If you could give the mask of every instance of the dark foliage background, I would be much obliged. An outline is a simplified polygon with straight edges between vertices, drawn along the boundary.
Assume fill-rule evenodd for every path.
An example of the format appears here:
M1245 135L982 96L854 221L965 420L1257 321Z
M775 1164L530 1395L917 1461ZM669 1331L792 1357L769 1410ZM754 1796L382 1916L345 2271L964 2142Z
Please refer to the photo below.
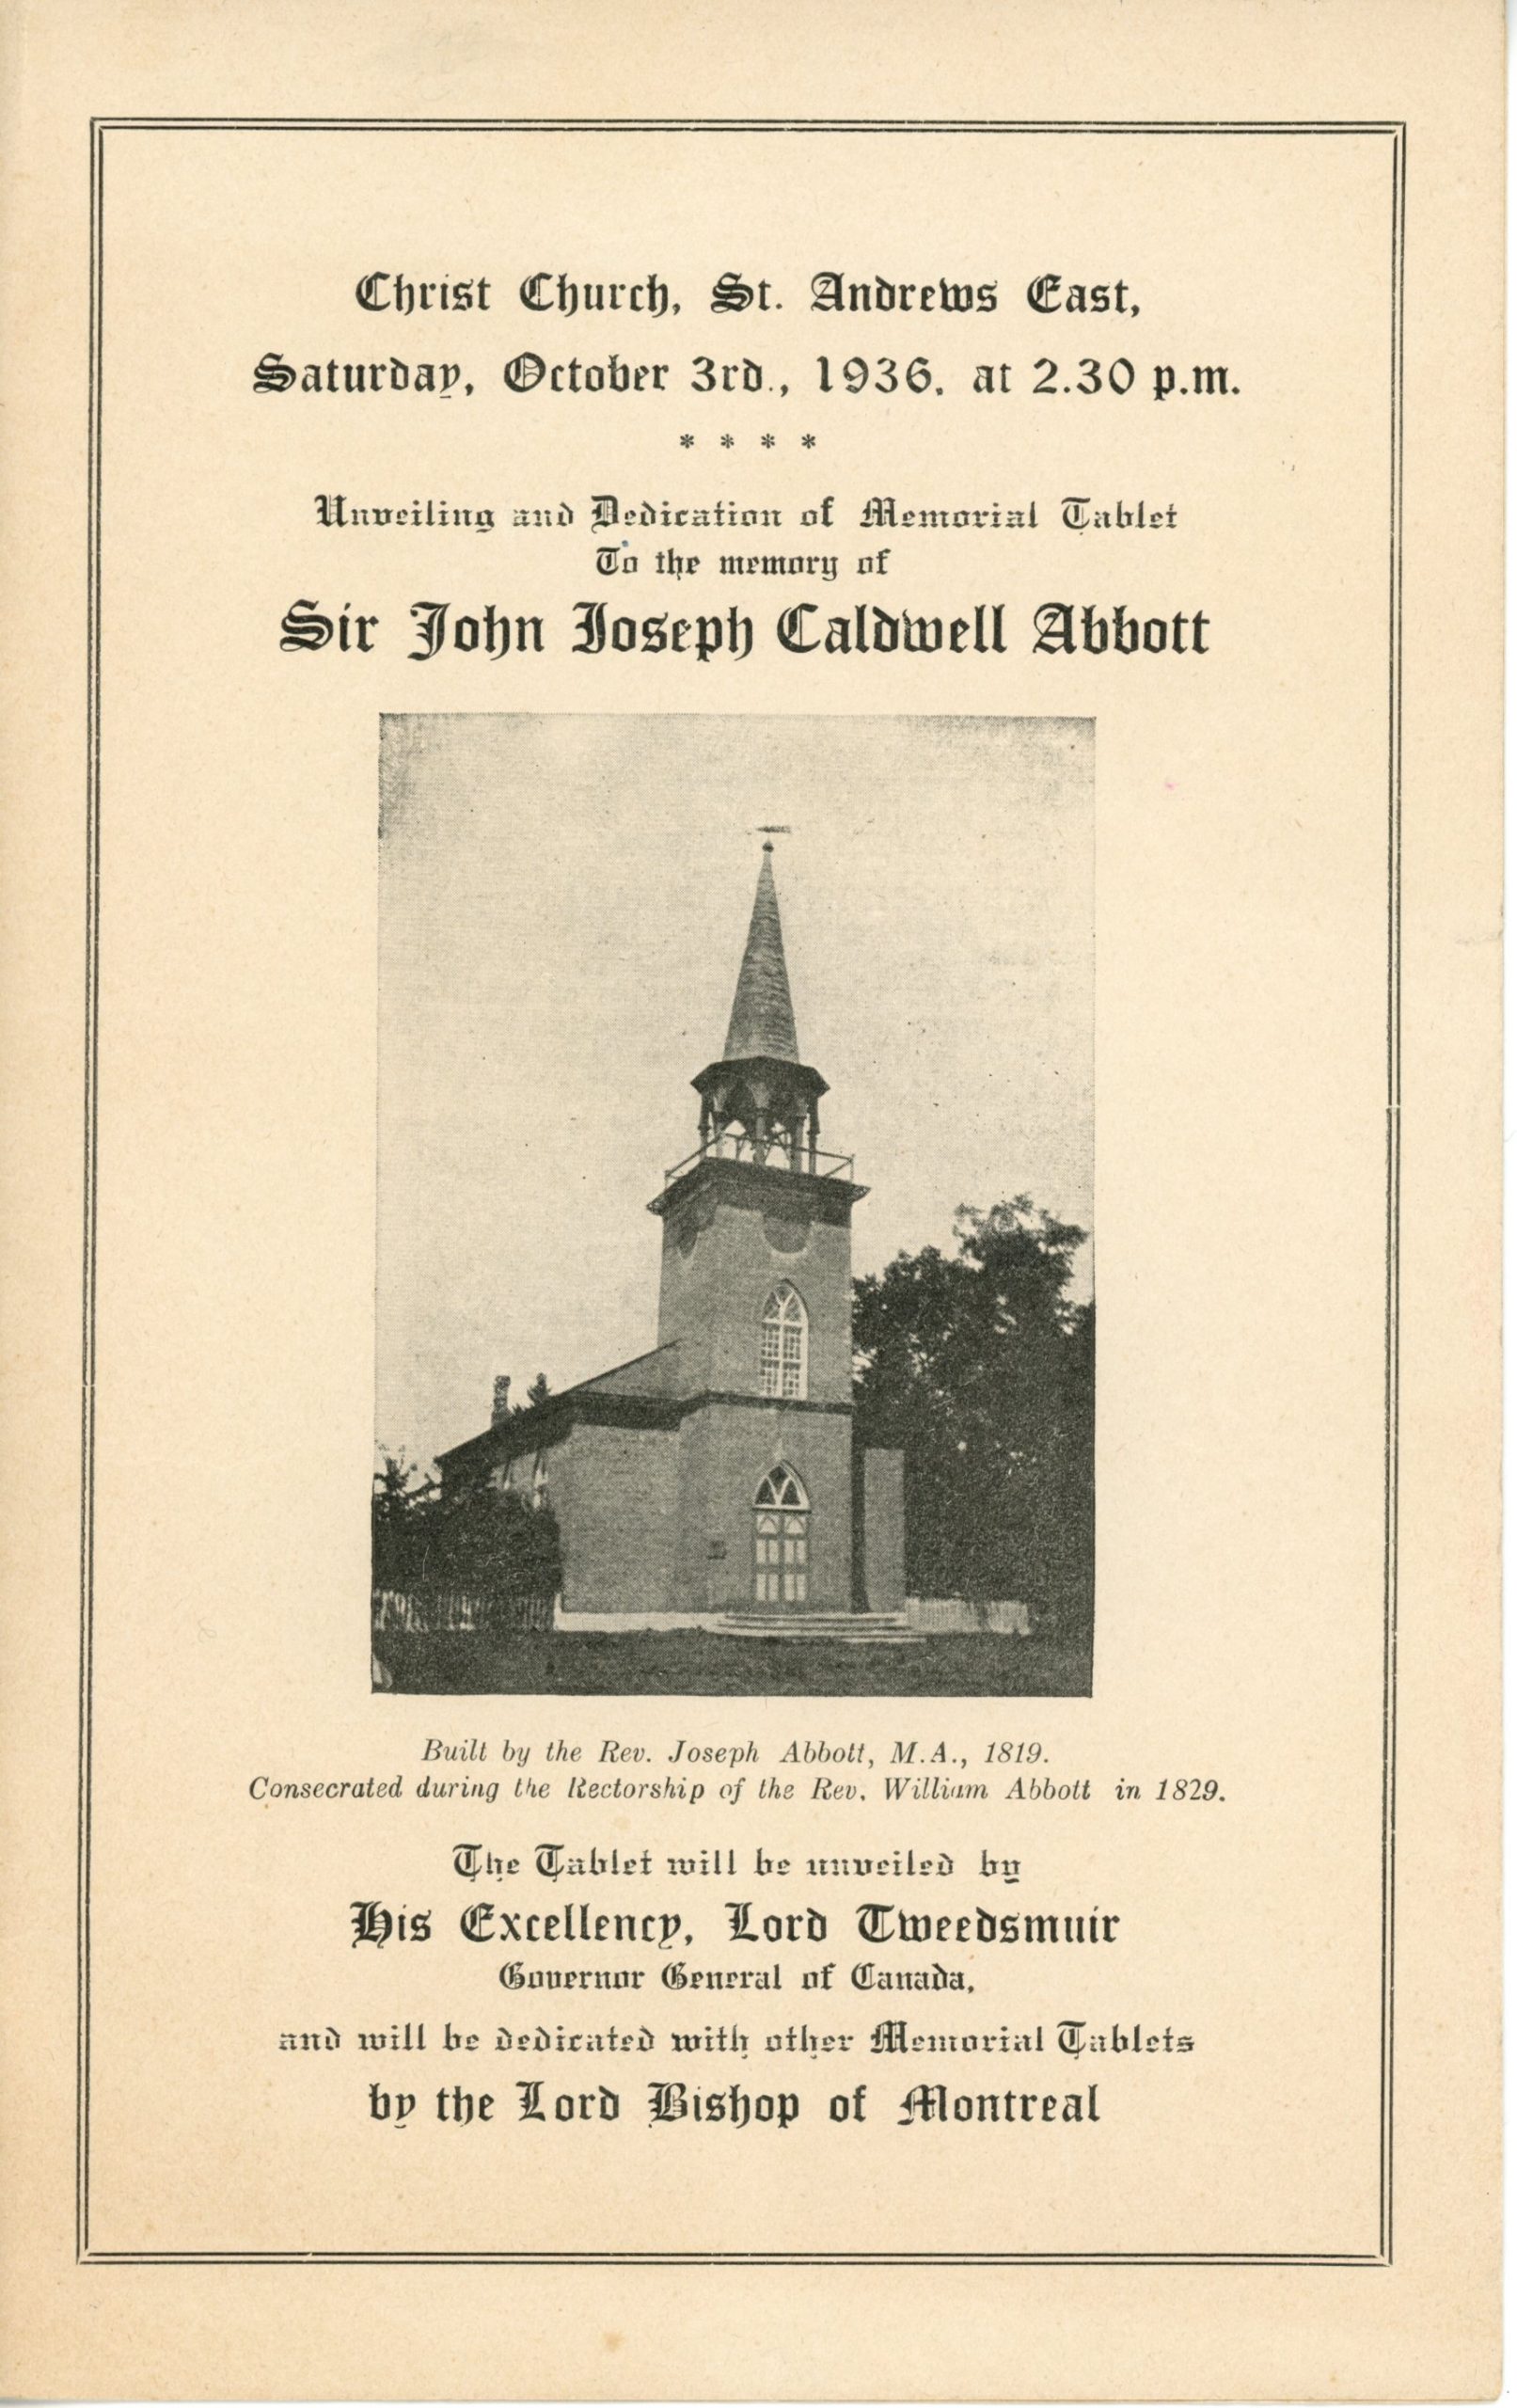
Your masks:
M860 1442L905 1450L908 1592L924 1596L1028 1600L1068 1623L1089 1613L1094 1576L1094 1305L1070 1299L1074 1259L1087 1233L1051 1216L1023 1195L983 1211L963 1207L956 1217L953 1251L928 1246L855 1282L855 1406Z

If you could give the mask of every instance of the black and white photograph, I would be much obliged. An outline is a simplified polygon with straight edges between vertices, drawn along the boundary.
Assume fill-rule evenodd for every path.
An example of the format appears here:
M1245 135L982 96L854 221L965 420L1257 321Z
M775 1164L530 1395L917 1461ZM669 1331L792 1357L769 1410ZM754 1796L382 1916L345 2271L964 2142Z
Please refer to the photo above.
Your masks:
M446 715L387 716L380 742L377 1386L372 1517L372 1681L379 1689L450 1693L1087 1696L1092 1691L1095 1535L1093 721L1073 719Z

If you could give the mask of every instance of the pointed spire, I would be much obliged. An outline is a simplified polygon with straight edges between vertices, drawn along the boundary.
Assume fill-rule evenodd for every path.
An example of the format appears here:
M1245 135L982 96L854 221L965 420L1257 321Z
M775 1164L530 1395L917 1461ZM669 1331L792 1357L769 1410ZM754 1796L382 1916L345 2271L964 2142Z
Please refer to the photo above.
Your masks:
M737 983L723 1058L731 1062L763 1055L798 1063L799 1057L772 864L772 845L766 840L747 942Z

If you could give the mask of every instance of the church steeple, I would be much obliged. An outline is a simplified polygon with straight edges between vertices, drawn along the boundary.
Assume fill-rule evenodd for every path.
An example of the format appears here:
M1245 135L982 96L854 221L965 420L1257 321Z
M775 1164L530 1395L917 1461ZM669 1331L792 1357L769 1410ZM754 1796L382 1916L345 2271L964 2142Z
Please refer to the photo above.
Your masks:
M729 1062L762 1055L798 1063L799 1056L772 863L773 844L765 841L754 902L730 1021L723 1058Z
M706 1067L692 1083L702 1097L700 1149L776 1170L814 1173L819 1133L817 1106L828 1082L800 1059L772 863L772 844L765 842L754 900L722 1056Z

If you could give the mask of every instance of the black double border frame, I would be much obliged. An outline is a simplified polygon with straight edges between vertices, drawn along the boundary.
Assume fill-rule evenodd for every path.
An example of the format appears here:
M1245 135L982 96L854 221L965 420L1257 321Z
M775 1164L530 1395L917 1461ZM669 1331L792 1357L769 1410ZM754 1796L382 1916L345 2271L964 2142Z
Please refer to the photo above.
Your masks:
M1402 488L1406 128L1403 121L755 119L112 117L91 119L87 597L87 760L80 1574L81 1577L77 1870L76 2258L82 2265L802 2265L1388 2267L1393 2262L1394 2005L1398 1473L1398 1474ZM99 1227L98 1079L101 907L101 539L105 137L135 132L1224 137L1383 136L1388 143L1391 321L1387 332L1390 454L1388 583L1385 1065L1384 1513L1381 1895L1379 2242L1373 2250L1335 2252L263 2250L103 2249L89 2242L90 1906L96 1249Z

